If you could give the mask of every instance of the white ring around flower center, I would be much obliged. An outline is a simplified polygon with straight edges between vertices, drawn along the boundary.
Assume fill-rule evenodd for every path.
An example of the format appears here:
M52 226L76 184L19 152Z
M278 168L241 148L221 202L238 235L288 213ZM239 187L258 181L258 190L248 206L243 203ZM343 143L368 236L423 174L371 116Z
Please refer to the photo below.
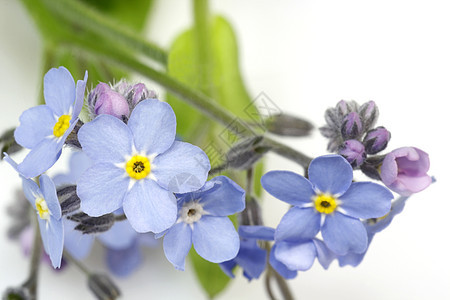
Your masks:
M197 202L193 201L192 201L185 203L181 209L181 213L180 217L182 221L188 224L192 224L200 219L204 213L204 211L202 205Z

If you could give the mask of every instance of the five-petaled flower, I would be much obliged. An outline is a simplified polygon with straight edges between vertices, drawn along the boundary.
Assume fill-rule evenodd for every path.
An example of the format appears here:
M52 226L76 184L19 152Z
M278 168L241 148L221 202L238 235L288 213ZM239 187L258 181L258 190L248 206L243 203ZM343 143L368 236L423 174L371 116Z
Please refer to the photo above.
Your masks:
M316 158L311 163L308 170L309 180L304 177L289 171L270 171L262 177L261 182L264 189L277 198L294 206L284 215L276 230L275 237L276 241L298 242L312 239L321 231L324 242L328 248L337 254L343 255L349 252L361 253L366 250L368 241L367 233L360 219L376 218L383 216L389 212L391 205L392 193L383 186L370 182L352 182L353 172L351 165L342 157L337 155L329 155Z
M175 223L177 216L177 205L174 193L184 193L194 191L202 187L206 180L210 168L210 164L207 156L201 149L188 143L175 141L176 125L175 114L168 104L155 99L147 99L139 103L131 114L127 124L115 117L108 115L101 115L92 121L82 126L78 133L78 138L83 150L94 164L81 177L77 183L77 193L81 200L81 209L90 216L99 216L113 212L122 207L132 227L139 232L153 232L158 233L167 229Z
M46 104L37 106L29 109L22 113L20 120L20 124L15 131L14 135L17 142L24 147L32 149L25 158L23 162L18 165L17 169L21 175L27 178L35 177L41 174L50 168L58 159L65 141L77 122L83 105L85 88L87 79L87 71L84 80L79 80L76 86L70 73L64 66L57 69L53 68L48 71L44 78L44 96Z
M200 190L194 192L179 195L178 204L178 218L176 224L169 229L165 234L163 244L166 257L177 269L184 270L185 263L185 259L193 243L196 252L206 260L216 263L220 263L236 257L239 250L239 237L232 223L227 216L242 211L245 207L245 191L230 179L224 176L218 176L207 182Z

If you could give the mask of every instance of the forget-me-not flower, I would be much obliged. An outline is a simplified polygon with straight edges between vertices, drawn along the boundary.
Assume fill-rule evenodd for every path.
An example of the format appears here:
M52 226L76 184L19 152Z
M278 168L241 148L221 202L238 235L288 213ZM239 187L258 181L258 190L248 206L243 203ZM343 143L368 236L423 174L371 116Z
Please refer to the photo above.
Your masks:
M99 216L113 212L122 207L127 218L135 230L139 232L146 232L151 231L157 233L164 231L175 223L177 216L177 205L174 193L182 193L191 192L202 187L206 180L210 167L209 159L201 149L188 143L175 141L176 125L175 115L170 105L155 99L148 99L140 102L135 108L131 114L127 125L117 118L110 115L101 115L81 127L78 133L78 138L83 150L93 162L93 166L86 171L77 182L77 193L81 200L81 210L91 216Z
M166 232L163 243L164 251L167 258L177 269L184 270L185 263L185 259L190 249L192 244L199 255L205 259L215 263L219 263L230 260L236 256L239 250L239 237L232 223L227 216L242 211L245 207L245 191L230 179L224 176L219 176L210 180L199 190L194 192L179 195L178 204L178 218L176 223Z
M284 215L276 230L275 241L299 242L312 239L321 231L324 242L328 248L338 255L344 255L349 252L361 253L365 251L367 247L368 239L366 230L360 219L364 219L382 217L389 212L393 195L386 187L370 182L352 182L353 172L351 165L340 155L329 155L316 158L311 163L308 170L309 180L295 173L286 171L270 171L261 178L262 187L273 196L294 206Z
M20 120L20 124L16 129L14 135L17 143L31 150L25 158L23 162L19 164L17 168L20 174L27 178L35 177L41 174L50 168L56 162L60 155L62 148L67 137L73 129L78 120L78 116L82 109L84 98L84 94L87 78L87 71L84 80L79 80L76 86L70 73L65 67L59 67L58 69L54 68L49 70L44 77L44 91L45 105L40 105L29 109L22 113Z

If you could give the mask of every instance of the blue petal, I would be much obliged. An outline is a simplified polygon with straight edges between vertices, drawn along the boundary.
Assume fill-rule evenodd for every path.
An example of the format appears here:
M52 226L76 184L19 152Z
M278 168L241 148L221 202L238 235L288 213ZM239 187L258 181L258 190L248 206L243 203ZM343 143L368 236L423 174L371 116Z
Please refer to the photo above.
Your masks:
M136 148L139 152L144 151L147 155L154 154L159 154L163 153L169 149L175 140L176 128L176 118L174 113L169 104L160 101L156 99L147 99L139 103L132 112L128 122L128 125L133 134Z
M284 264L277 260L274 254L275 250L276 252L277 245L278 244L274 244L270 253L269 260L270 265L283 277L286 279L291 279L296 277L297 275L297 271L291 270L287 268Z
M56 189L54 184L52 180L45 174L42 174L39 179L40 185L40 190L41 190L44 197L46 203L52 216L57 219L61 219L61 207L56 193Z
M317 239L312 240L316 248L318 261L322 266L324 269L328 269L328 268L331 263L336 257L336 256L322 241Z
M75 184L76 182L87 169L92 166L92 163L88 156L82 151L73 151L70 157L69 164L69 173L65 174L58 174L53 177L53 181L56 186Z
M235 213L240 212L245 208L245 191L238 185L230 179L225 176L219 176L209 180L219 187L211 193L204 193L201 197L200 203L203 204L203 209L207 212L212 215L219 216L227 216Z
M174 195L161 187L152 180L148 179L137 181L126 197L123 203L123 209L131 225L136 231L141 233L150 231L156 233L162 232L170 227L175 223L177 216L177 210L176 199Z
M327 155L325 156L317 157L310 164L308 173L309 179L316 189L317 189L324 193L330 193L336 195L341 195L347 190L352 182L353 176L353 169L346 159L339 155Z
M74 102L76 96L75 83L73 77L67 69L63 67L59 67L58 69L53 68L48 71L44 77L44 96L46 104L54 111L57 116L68 114L70 109Z
M120 120L110 115L100 115L92 121L83 125L78 132L78 138L83 150L94 162L102 162L123 163L126 159L125 157L132 154L132 134L129 128Z
M315 193L310 182L304 177L289 171L272 171L263 175L261 179L261 184L265 190L278 199L293 205L302 205L306 203L310 203L312 197Z
M387 216L381 219L376 220L376 222L374 225L370 220L366 220L365 223L366 228L368 232L368 233L372 233L374 234L379 232L383 230L388 226L389 226L393 219L397 214L401 213L404 208L406 201L409 197L410 196L401 196L392 203L392 205L391 210Z
M143 259L139 245L136 240L134 243L127 248L120 250L108 249L106 253L106 259L107 265L111 272L115 275L121 277L125 277L129 275L134 271L140 266Z
M32 149L25 158L22 163L19 164L17 168L20 174L27 178L35 177L42 174L50 168L58 159L61 153L62 146L64 141L61 142L54 138L44 138L37 146Z
M342 203L340 206L344 211L348 215L355 218L361 218L365 219L372 218L381 217L387 214L391 207L391 201L393 197L392 193L386 188L378 184L370 182L354 182L350 187L339 199Z
M274 252L275 258L287 267L288 269L293 270L305 271L310 269L314 262L315 258L317 254L315 244L311 241L306 242L296 243L282 242L278 242L276 248Z
M44 105L38 105L40 106L33 107L23 112L20 118L20 125L15 129L14 135L16 142L24 147L29 148L29 149L33 148L46 137L53 136L53 128L57 120L56 120L54 115L52 111L48 106Z
M107 247L112 249L119 250L125 249L131 246L137 239L139 234L133 229L128 221L124 220L125 221L115 222L113 226L107 231L98 235L98 239Z
M224 273L228 276L232 278L234 278L235 277L233 273L233 269L237 266L235 259L231 259L233 260L226 261L222 263L219 264L219 265Z
M218 217L203 215L200 220L194 223L193 236L192 236L194 248L200 256L209 261L216 263L227 261L235 257L238 253L240 244L239 237L231 221L226 217Z
M29 179L22 177L22 185L25 196L35 210L36 208L36 203L35 205L36 197L43 197L42 193L40 189L36 182L35 182L31 179Z
M88 77L88 73L89 72L85 71L85 75L83 80L79 80L77 81L76 90L76 98L74 106L74 110L72 115L77 118L82 109L84 102L84 97L86 84Z
M294 242L307 240L311 239L316 236L320 229L320 225L321 215L316 212L314 208L304 208L292 207L283 217L280 222L275 232L275 240L278 241L284 240Z
M267 254L266 250L259 248L255 240L249 241L245 241L241 240L240 249L238 254L235 259L237 263L241 266L246 274L246 277L250 280L254 278L258 278L264 270L266 265L266 258Z
M190 250L192 243L192 233L191 229L186 223L180 222L171 227L167 233L164 238L163 245L164 251L167 258L175 267L175 268L180 270L184 270L185 266L185 259L187 255Z
M50 258L54 268L58 268L61 266L61 262L63 250L64 236L63 224L61 219L57 220L50 216L50 220L46 221L39 219L39 223L45 251L46 251Z
M339 266L342 267L348 265L350 265L354 267L358 266L362 261L364 258L367 252L367 250L362 253L359 254L350 252L343 256L338 256ZM369 234L368 239L368 244L369 246L373 238L374 234Z
M338 212L336 212L332 215L327 215L322 230L322 236L326 245L330 250L339 255L344 255L350 252L361 253L365 251L367 247L368 239L367 232L363 224L357 219L345 216Z
M122 206L123 201L128 189L130 178L124 177L124 170L111 164L101 163L95 165L87 170L77 182L77 194L81 201L81 210L87 214L95 217L114 212Z
M42 219L38 217L39 228L43 244L45 252L48 254L49 252L49 247L48 249L49 241L48 243L49 236L47 228L48 228L47 224L47 220Z
M263 226L248 226L242 225L238 227L238 232L241 238L249 239L253 239L270 241L274 240L275 229L269 227Z
M188 143L175 141L169 150L155 158L152 165L152 173L156 178L159 185L172 192L179 193L185 193L195 191L202 187L205 183L210 169L210 163L206 154L199 148Z
M63 219L64 231L64 247L76 260L81 260L88 256L93 244L94 240L94 235L84 234L80 231L74 229L77 224L76 222L70 221L66 219Z

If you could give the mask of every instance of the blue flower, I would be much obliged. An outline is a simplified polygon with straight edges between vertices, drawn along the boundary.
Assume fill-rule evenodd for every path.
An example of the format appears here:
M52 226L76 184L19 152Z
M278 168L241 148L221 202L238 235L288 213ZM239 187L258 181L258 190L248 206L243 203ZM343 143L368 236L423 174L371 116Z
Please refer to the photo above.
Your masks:
M176 199L173 193L185 193L199 189L205 183L210 167L209 159L204 152L197 147L187 143L175 141L176 125L175 115L169 104L153 99L149 99L140 102L133 111L127 124L110 115L101 115L92 121L82 126L78 133L78 138L84 151L93 162L93 166L86 171L77 182L77 193L81 200L81 209L90 216L99 216L113 212L122 207L126 216L135 230L139 232L146 232L151 231L157 233L164 231L175 223L177 215L177 206Z
M233 269L238 265L242 267L244 276L249 280L251 280L260 276L266 267L267 251L259 247L257 241L258 240L273 241L275 229L263 226L240 226L238 230L240 237L240 246L238 254L234 259L221 263L220 264L221 269L230 277L234 278Z
M209 181L199 190L195 192L179 195L178 204L178 218L176 224L171 227L165 235L163 243L164 251L167 258L177 269L184 270L185 263L185 259L193 243L196 252L206 260L216 263L220 263L236 257L239 250L239 237L232 223L227 216L242 211L245 207L245 191L231 180L224 176L218 176Z
M321 231L324 242L328 248L338 255L344 255L349 252L362 253L367 249L368 238L366 230L360 219L378 218L387 214L391 206L392 193L383 186L370 182L352 182L353 176L353 170L349 163L342 157L338 155L329 155L316 158L311 163L308 170L309 180L295 173L286 171L270 171L262 177L261 182L264 189L277 198L294 206L284 215L276 230L275 241L297 242L311 240Z
M45 251L50 257L52 264L54 268L59 268L61 265L62 254L63 250L64 236L63 224L61 216L61 208L58 200L54 183L52 181L47 175L44 174L39 177L40 188L32 179L27 179L22 177L23 181L23 189L26 197L30 203L36 210L38 217L39 227Z
M57 69L53 68L48 71L44 78L44 96L46 104L31 108L22 113L20 120L20 124L16 129L14 135L17 142L24 147L32 149L25 158L23 162L19 164L17 168L20 174L27 178L35 177L41 174L50 168L56 162L59 157L66 138L73 129L78 120L78 116L82 108L83 104L85 87L87 79L87 71L83 81L78 81L76 86L70 73L64 66Z

